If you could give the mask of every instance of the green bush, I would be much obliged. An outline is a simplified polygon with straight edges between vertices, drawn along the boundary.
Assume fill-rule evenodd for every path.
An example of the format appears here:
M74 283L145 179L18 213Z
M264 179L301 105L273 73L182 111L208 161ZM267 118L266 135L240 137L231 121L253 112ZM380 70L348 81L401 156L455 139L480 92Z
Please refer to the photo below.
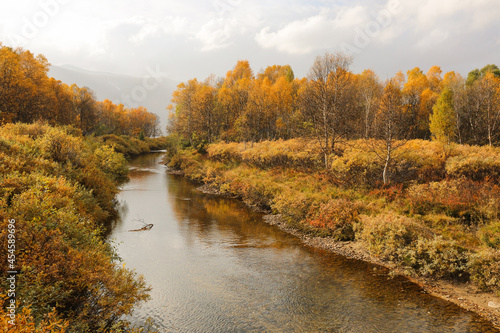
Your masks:
M485 251L471 255L468 265L468 272L469 272L471 281L481 289L485 291L495 291L500 298L500 251Z
M453 241L446 240L441 237L437 237L433 239L426 239L420 238L411 246L406 247L401 251L402 259L400 265L406 268L411 273L423 276L455 280L467 281L469 277L467 267L469 253L463 248L458 245Z
M487 225L482 226L478 231L478 236L485 245L491 248L496 249L500 249L500 221L497 220Z
M358 234L359 238L367 244L369 250L381 258L395 262L399 262L404 261L404 249L417 241L419 237L431 237L432 232L417 222L413 219L393 213L386 213L375 216L362 216L360 230Z

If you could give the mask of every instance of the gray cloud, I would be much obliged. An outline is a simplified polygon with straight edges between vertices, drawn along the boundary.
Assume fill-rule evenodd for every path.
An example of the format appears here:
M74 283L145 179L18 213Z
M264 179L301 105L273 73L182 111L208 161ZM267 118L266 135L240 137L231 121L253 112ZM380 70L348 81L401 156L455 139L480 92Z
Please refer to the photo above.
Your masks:
M36 53L43 53L53 64L70 64L93 70L140 76L147 66L159 66L173 78L183 81L193 77L204 78L213 73L221 77L240 59L248 59L255 71L273 64L290 64L298 76L305 76L316 55L325 51L333 51L346 48L355 54L354 70L373 68L382 78L419 66L424 70L433 65L442 66L444 70L455 70L464 74L473 68L496 62L500 49L499 25L500 7L495 0L390 0L346 2L340 1L309 1L297 0L268 2L262 0L247 2L241 0L185 1L170 1L150 0L139 3L131 0L113 1L28 0L21 2L5 2L0 5L0 40L6 45L26 47Z

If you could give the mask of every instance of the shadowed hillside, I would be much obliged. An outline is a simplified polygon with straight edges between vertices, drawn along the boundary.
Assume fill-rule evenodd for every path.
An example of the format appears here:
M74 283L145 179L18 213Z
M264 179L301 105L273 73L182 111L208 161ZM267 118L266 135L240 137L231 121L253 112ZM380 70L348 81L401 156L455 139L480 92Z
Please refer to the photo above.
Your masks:
M86 86L90 88L95 92L97 100L103 100L106 98L117 104L123 103L126 107L132 108L143 106L149 111L158 115L161 121L160 125L163 131L167 123L167 113L165 108L169 104L172 93L176 89L177 82L155 73L155 69L151 66L150 73L145 72L145 77L135 77L108 73L88 71L71 65L64 65L62 66L51 66L48 75L65 83L75 83L79 86Z

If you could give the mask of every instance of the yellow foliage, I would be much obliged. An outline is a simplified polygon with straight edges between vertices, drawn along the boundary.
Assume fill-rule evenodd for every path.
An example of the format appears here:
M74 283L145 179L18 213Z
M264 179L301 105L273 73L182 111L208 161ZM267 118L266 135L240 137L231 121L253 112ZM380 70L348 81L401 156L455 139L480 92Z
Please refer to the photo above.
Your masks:
M102 233L107 217L114 213L114 198L117 191L118 178L126 174L126 160L109 148L86 140L81 136L74 136L71 129L53 128L47 125L8 124L0 127L0 156L6 156L2 161L0 179L0 221L5 227L10 218L16 221L16 238L23 241L16 242L17 297L23 301L18 308L20 322L36 332L61 332L66 326L71 331L107 332L115 324L119 325L121 316L130 313L134 304L146 299L148 289L143 280L134 273L115 264L116 255L110 245L103 240ZM6 227L0 229L0 255L6 258L8 231ZM0 276L5 281L6 270Z

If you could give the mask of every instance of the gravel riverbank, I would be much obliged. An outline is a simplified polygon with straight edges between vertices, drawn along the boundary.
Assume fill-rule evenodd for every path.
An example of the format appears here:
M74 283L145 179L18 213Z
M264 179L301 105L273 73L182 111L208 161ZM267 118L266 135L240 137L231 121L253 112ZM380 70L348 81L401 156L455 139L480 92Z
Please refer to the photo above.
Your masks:
M424 292L456 304L465 309L476 313L490 321L500 330L500 298L491 293L482 292L470 284L458 283L454 283L442 280L432 279L421 277L406 277L411 281L419 285ZM330 238L319 237L315 237L305 234L294 228L289 227L280 215L267 214L263 216L263 220L267 223L276 226L282 230L299 238L305 245L326 250L340 255L350 259L360 260L382 266L390 270L395 274L404 275L393 264L381 260L368 252L362 243L354 241L344 242L336 241ZM214 195L223 195L215 188L207 184L205 184L197 188L201 192ZM257 207L249 206L253 209L258 210Z

